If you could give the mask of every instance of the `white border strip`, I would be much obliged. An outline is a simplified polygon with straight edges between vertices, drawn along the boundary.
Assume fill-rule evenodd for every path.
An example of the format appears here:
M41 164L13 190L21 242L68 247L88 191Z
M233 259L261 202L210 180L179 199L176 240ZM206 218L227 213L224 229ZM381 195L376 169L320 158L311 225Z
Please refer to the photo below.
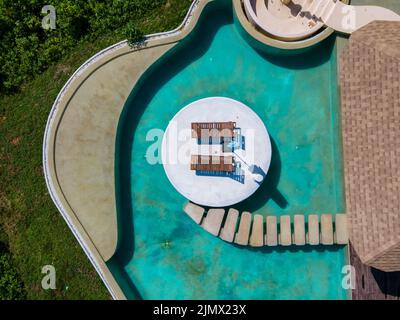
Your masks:
M91 65L118 50L128 45L128 41L124 40L105 49L96 54L80 66L70 78L59 93L53 105L46 125L42 152L43 154L43 169L47 187L50 195L54 203L71 230L104 283L114 300L117 300L117 295L111 287L98 262L87 245L85 241L81 236L77 230L69 215L63 206L57 193L54 187L54 182L51 177L47 153L51 144L50 137L51 128L59 123L54 123L55 115L57 114L61 101L71 86L87 69ZM173 30L161 33L154 33L145 37L145 43L156 40L167 39L181 34L183 30L189 25L192 19L194 11L196 10L201 0L194 0L184 20L180 26Z

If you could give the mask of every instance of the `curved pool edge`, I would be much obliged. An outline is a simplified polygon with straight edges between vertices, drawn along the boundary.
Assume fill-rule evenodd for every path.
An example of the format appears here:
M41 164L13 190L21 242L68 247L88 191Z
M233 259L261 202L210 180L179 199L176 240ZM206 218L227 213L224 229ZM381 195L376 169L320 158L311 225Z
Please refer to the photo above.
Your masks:
M43 147L43 169L47 187L51 198L114 299L127 299L106 263L115 254L118 238L117 217L115 196L114 169L115 140L119 118L127 98L132 89L146 70L163 55L171 49L192 31L206 5L214 0L196 0L192 4L182 24L172 31L146 36L144 45L131 49L126 40L111 46L101 51L82 64L66 83L58 95L52 107L46 126ZM110 76L114 80L123 74L123 70L129 69L124 62L131 62L134 71L124 74L128 79L124 78L127 87L120 89L121 81L114 81L115 90L120 94L117 100L110 99L113 104L112 116L95 118L96 114L105 114L99 111L101 104L110 111L109 101L99 101L94 105L94 99L90 105L79 103L80 96L95 99L97 93L86 91L89 83L101 84L101 79L110 81ZM87 194L96 195L92 199L92 205L100 202L107 208L101 212L93 209L81 195L82 190ZM87 172L100 174L100 179L86 183L85 174ZM122 71L118 75L107 73L107 68L119 66ZM57 148L58 143L71 146L71 150ZM111 155L103 150L105 145L112 149ZM96 169L92 168L94 158L100 166ZM93 137L98 137L98 146L94 142ZM94 146L87 150L88 145ZM98 196L99 192L103 197Z

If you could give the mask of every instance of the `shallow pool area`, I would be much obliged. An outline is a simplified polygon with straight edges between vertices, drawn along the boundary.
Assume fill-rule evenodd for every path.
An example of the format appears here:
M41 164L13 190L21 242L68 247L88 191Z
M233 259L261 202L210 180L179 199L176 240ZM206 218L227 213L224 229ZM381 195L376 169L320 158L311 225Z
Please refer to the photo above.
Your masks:
M337 81L336 38L332 36L306 53L287 55L273 55L253 48L235 20L231 0L217 0L207 5L195 29L192 33L148 70L135 87L126 103L120 120L116 145L116 189L119 236L117 253L107 264L128 298L159 299L348 299L348 292L342 288L342 267L347 264L347 248L336 246L330 247L248 248L226 243L206 232L192 221L182 210L187 200L176 191L169 181L161 163L152 164L148 162L149 147L162 141L148 134L156 129L165 131L171 119L185 106L196 100L213 96L226 97L240 101L248 106L261 118L268 130L272 144L272 160L270 169L264 183L252 197L232 207L242 211L267 215L344 213L343 176L340 131L339 95Z

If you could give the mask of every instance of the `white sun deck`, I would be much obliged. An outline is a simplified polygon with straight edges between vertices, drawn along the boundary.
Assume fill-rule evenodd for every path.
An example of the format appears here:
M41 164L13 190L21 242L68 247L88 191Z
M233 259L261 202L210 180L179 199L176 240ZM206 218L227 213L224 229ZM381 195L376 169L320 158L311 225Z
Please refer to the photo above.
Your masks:
M210 207L226 207L240 202L251 196L261 185L268 172L271 160L271 142L265 125L255 112L240 102L228 98L218 97L213 97L196 101L181 110L171 121L165 133L162 145L162 160L167 177L178 192L191 201L197 204ZM220 123L222 122L232 122L236 124L234 141L232 143L233 148L226 149L225 143L202 142L192 136L191 123ZM212 156L214 160L221 156L225 159L234 159L234 172L212 172L191 170L191 160L193 155Z

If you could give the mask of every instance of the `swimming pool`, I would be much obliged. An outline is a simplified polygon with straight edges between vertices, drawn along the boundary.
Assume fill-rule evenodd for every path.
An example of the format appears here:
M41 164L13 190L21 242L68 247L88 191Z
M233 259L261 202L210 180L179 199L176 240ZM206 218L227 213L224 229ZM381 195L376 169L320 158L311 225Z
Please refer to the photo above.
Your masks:
M193 101L210 96L223 96L238 100L251 107L264 122L270 133L273 149L271 168L263 185L252 197L234 207L239 210L268 215L327 213L344 213L343 179L340 143L339 111L335 38L331 37L307 53L287 56L273 55L254 49L240 31L233 16L231 0L217 0L207 5L194 31L146 73L132 91L120 120L116 145L116 181L119 233L119 243L117 253L107 264L128 298L161 299L346 299L348 293L341 287L343 267L346 263L346 249L342 247L322 248L254 249L238 247L213 237L189 219L182 209L186 201L173 187L168 180L161 164L151 165L146 158L147 149L156 141L146 139L148 132L153 129L165 130L169 122L179 110Z

